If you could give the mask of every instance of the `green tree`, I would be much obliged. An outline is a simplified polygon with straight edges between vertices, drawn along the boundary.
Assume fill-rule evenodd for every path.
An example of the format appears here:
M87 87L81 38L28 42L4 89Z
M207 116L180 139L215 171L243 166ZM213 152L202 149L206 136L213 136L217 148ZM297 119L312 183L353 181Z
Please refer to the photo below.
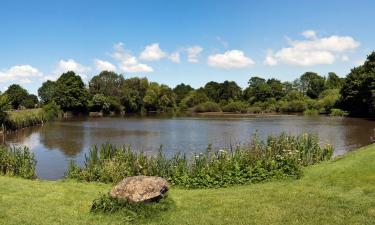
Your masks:
M102 72L92 78L89 83L89 90L90 94L94 95L97 94L102 94L105 96L118 96L118 97L122 94L122 90L125 80L123 76L123 75L110 71L102 71Z
M344 81L345 80L336 75L337 74L333 72L329 72L331 73L328 73L328 76L325 83L325 88L328 89L340 89L342 86Z
M6 112L7 106L8 108L9 102L7 96L8 95L0 95L0 124L2 127L7 118L8 114Z
M186 85L183 83L182 83L178 85L173 89L173 91L176 95L176 100L177 104L179 104L183 98L187 96L190 92L194 90L190 85Z
M84 111L87 109L88 99L88 92L80 76L75 74L73 71L68 71L70 72L63 73L60 77L56 82L56 92L54 96L54 101L60 106L63 111Z
M38 97L36 95L32 94L28 95L21 103L21 105L25 107L26 108L33 108L37 107L37 106L39 103Z
M285 91L283 83L281 81L274 78L267 80L267 84L270 88L270 97L275 98L277 101L285 95Z
M158 108L158 98L159 88L160 88L158 83L154 82L151 82L148 89L147 89L145 97L143 99L144 104L147 111L156 111Z
M124 107L126 112L138 112L143 110L144 106L144 98L149 87L149 83L147 79L148 78L143 78L133 77L135 78L130 78L125 80L124 85L122 90L121 103Z
M56 93L57 87L56 82L54 82L49 80L45 82L44 82L40 88L38 90L38 94L40 98L42 103L45 104L50 103L54 98Z
M351 71L347 76L343 85L340 92L342 96L342 105L344 109L349 111L352 115L367 116L375 117L375 52L372 52L367 58L364 64L353 69Z
M251 77L248 83L249 84L248 88L245 89L244 94L245 98L248 102L253 103L259 101L265 101L272 96L272 91L265 79L258 77Z
M301 89L302 93L303 93L309 97L314 99L319 97L320 94L324 91L325 83L325 78L321 76L316 73L312 72L306 72L300 77L300 81Z
M19 109L19 106L20 108L22 102L28 97L28 93L27 90L26 90L19 85L15 84L9 86L5 93L8 97L10 103L13 109Z
M221 88L219 83L212 81L207 83L206 84L202 90L204 91L206 96L211 100L215 102L219 102L220 100L220 92Z
M110 112L110 108L111 104L108 98L102 94L95 94L90 102L89 107L91 111L97 112L101 112L108 113Z
M200 89L192 91L183 99L182 100L180 104L180 107L183 109L191 108L199 104L209 101L209 99L206 95L204 90L203 89Z
M220 98L219 101L220 103L220 100L224 100L227 102L236 101L241 99L242 97L242 91L241 87L238 86L236 82L232 81L224 81L224 82L220 84L219 97Z

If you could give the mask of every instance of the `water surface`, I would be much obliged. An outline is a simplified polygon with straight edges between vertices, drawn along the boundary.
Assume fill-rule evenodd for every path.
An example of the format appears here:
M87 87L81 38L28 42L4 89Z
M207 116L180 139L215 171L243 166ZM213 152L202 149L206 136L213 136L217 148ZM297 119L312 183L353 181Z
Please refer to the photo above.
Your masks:
M361 119L319 116L320 117L284 116L249 117L225 116L227 117L210 116L178 117L168 116L97 118L76 118L63 121L51 122L38 127L29 128L4 136L3 140L6 144L23 145L27 146L35 153L37 161L37 176L42 179L57 179L63 176L71 159L76 160L79 164L83 163L85 153L94 145L99 145L107 142L118 145L128 145L136 149L151 154L155 154L162 144L165 154L170 155L178 151L190 154L204 151L208 144L213 144L214 148L218 149L249 142L252 134L256 132L262 137L271 134L278 134L284 131L296 135L306 132L318 133L321 142L327 142L333 145L335 149L335 155L340 155L355 148L369 144L374 133L375 121Z

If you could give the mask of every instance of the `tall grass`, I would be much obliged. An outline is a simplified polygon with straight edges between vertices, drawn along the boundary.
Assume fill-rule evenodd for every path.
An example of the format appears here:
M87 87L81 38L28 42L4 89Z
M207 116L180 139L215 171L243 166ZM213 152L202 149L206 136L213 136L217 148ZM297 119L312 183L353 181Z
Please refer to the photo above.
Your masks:
M61 111L59 107L53 102L43 106L43 108L31 109L8 111L6 112L7 116L4 122L4 129L12 131L16 130L37 125L42 124L46 122L54 119L60 116Z
M29 109L13 111L7 111L8 117L6 120L4 125L7 130L16 130L44 123L47 119L46 120L46 115L43 109L40 108L36 109Z
M29 151L29 149L25 147L21 148L22 147L10 147L0 146L0 174L2 175L15 176L19 176L24 178L31 179L36 178L36 174L35 169L36 165L36 161L33 153Z
M308 134L297 136L286 135L285 133L278 136L269 136L266 140L262 141L258 136L254 135L251 142L245 146L237 146L233 148L215 151L210 145L202 154L196 154L192 157L188 157L184 154L176 153L173 157L167 158L161 150L156 156L148 156L141 152L137 152L128 147L117 147L110 144L105 144L100 147L94 146L86 157L85 163L82 168L71 162L69 169L66 173L66 177L86 181L97 181L109 183L113 182L117 182L128 176L140 175L159 176L168 180L172 185L181 186L188 188L211 187L221 187L236 184L254 183L272 179L280 179L289 177L298 178L302 175L302 167L320 162L331 158L334 149L329 145L320 146L317 136Z

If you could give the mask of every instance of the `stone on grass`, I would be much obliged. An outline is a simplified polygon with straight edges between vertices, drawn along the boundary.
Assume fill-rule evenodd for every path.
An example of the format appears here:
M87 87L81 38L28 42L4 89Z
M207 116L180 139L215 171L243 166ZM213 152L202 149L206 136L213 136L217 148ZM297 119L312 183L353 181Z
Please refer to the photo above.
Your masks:
M164 197L169 189L169 185L167 181L161 177L145 176L134 176L126 178L120 182L111 190L110 195L111 197L126 200L133 203L138 203L145 202L143 203L159 201L160 199Z

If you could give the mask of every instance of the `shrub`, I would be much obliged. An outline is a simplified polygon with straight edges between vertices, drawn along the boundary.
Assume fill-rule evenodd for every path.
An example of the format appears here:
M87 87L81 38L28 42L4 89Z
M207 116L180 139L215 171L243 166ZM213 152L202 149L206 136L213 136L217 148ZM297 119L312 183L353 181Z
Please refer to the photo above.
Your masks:
M161 151L155 156L147 156L141 152L137 153L129 148L122 148L107 144L100 148L94 147L86 158L83 169L72 163L69 169L66 173L66 177L86 181L118 182L126 177L138 175L159 176L165 178L173 185L189 188L212 187L224 187L229 185L259 182L272 179L280 179L289 177L294 178L300 178L302 171L300 167L317 163L331 158L333 151L332 147L328 145L320 146L318 138L314 135L305 134L297 137L284 134L277 136L269 136L266 140L262 141L254 134L251 143L245 146L237 146L233 149L227 149L215 151L210 145L203 154L195 154L191 159L179 153L170 158L166 158Z
M231 102L223 107L223 112L247 112L248 103L247 105L246 103L239 101L234 101L236 102Z
M315 109L308 109L304 111L304 115L307 116L315 116L319 115L319 111Z
M61 113L61 110L59 106L53 101L49 103L44 105L43 108L43 110L45 114L45 119L48 121L53 120L59 117Z
M214 102L207 102L199 104L193 108L193 111L196 112L220 112L221 110L220 105Z
M338 89L330 89L322 92L322 93L319 97L319 98L316 102L316 108L321 110L324 113L329 113L337 104L340 98L340 94Z
M331 116L347 116L348 114L348 113L340 109L334 108L332 110L331 108L330 115Z
M130 222L136 219L144 219L153 218L158 215L168 210L174 206L174 202L168 197L161 199L159 202L155 203L142 204L142 203L136 204L138 203L131 203L125 200L118 199L116 198L112 198L109 194L105 194L94 200L91 207L91 212L96 213L100 212L103 213L115 213L113 212L121 213L126 221Z
M0 146L0 175L18 176L29 179L33 179L36 178L35 168L36 166L36 161L33 153L29 151L29 149L25 147L23 148L17 147L13 147L7 148L3 146Z
M252 106L248 108L247 111L248 113L252 113L257 114L262 112L262 108L260 107L254 106Z
M292 113L299 113L304 112L307 108L307 104L305 100L294 100L290 101L287 102L285 101L280 101L279 103L278 110L279 112Z

